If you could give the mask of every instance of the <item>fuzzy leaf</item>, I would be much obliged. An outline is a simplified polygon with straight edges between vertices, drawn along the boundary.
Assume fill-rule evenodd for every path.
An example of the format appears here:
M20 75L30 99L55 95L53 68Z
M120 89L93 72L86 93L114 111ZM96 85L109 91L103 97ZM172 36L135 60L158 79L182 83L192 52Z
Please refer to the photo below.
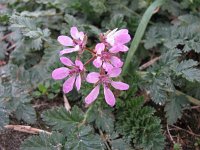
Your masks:
M43 120L49 125L53 126L53 129L59 130L63 130L69 133L69 132L74 130L83 119L83 112L76 106L75 105L72 109L71 113L67 112L65 108L63 107L59 107L49 110L45 111L42 115Z
M132 100L127 100L119 106L118 107L119 110L123 110L117 113L117 116L116 129L120 134L124 135L124 138L128 144L129 143L134 144L135 149L139 149L150 150L150 149L155 150L159 150L164 149L164 136L162 135L162 131L160 123L160 119L154 116L153 115L155 111L152 107L146 107L148 106L143 107L140 105L144 102L142 97L139 97Z
M50 135L46 135L48 134L43 133L38 136L35 135L30 137L23 142L21 146L21 150L56 150L61 149L63 141L64 141L64 137L63 135L59 133L54 132Z
M182 107L186 105L187 103L188 105L188 102L186 98L187 97L185 97L181 95L179 96L177 96L169 100L166 104L165 109L167 120L167 121L169 124L173 124L178 120L176 119L181 118L182 114Z
M65 149L76 150L99 150L103 149L103 145L101 141L101 138L97 135L94 132L90 126L82 126L79 128L71 134L68 135L67 142L65 144Z
M102 109L100 106L99 108L95 107L93 107L95 108L91 110L88 117L88 122L94 122L97 127L108 133L112 133L114 128L114 116L111 111L110 109Z

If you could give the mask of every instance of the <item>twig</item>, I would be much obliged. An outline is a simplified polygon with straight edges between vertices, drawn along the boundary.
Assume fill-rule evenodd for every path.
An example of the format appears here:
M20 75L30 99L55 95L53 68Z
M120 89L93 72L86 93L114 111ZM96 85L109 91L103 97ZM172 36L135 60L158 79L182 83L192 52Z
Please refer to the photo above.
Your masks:
M64 104L65 107L67 111L71 113L70 108L71 110L71 107L67 98L65 95L66 94L63 94Z
M4 40L10 36L13 32L11 32L3 36L0 40L0 42Z
M46 131L41 129L30 127L32 126L18 125L5 125L7 126L3 126L8 129L12 129L16 131L28 133L33 134L45 133L51 135L51 132Z
M196 134L191 131L189 131L187 130L174 125L170 125L173 127L180 130L187 132L187 133L192 135L195 136L200 137L200 135Z
M103 140L108 150L112 150L111 149L108 143L107 144L107 140L104 135L102 131L99 129L99 134L100 132L101 137Z
M141 66L140 65L139 70L143 70L147 68L153 64L162 57L160 57L159 55L159 57L155 57L155 58L147 62Z
M171 135L171 132L170 134L168 123L167 126L167 131L170 138L170 139L173 143L174 145L176 143Z

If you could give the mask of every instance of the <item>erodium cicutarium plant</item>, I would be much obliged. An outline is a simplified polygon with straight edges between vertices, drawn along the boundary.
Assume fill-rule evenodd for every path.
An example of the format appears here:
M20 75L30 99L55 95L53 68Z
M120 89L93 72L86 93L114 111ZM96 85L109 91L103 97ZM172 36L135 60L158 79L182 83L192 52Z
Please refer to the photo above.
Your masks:
M75 86L78 92L80 90L82 81L85 81L94 85L94 87L90 93L85 97L85 103L90 104L97 99L100 92L100 87L102 84L105 99L106 103L111 106L111 107L115 105L116 100L114 95L111 89L112 88L119 90L129 90L129 85L120 81L115 81L114 77L115 78L121 74L123 63L120 57L120 52L128 52L128 47L124 44L127 44L131 39L127 29L123 29L119 30L115 29L114 30L103 33L99 36L100 43L97 43L95 47L91 49L87 47L87 36L84 32L79 32L76 27L72 27L70 31L71 37L62 35L58 37L58 42L66 48L60 51L60 59L61 63L67 67L62 67L55 69L52 73L52 79L59 80L66 79L63 85L63 92L66 93L70 92L73 88ZM86 67L89 63L93 63L93 66L97 68L98 72L91 72L85 77L86 71ZM92 58L88 59L84 64L81 60L81 55L84 55L84 51L88 51L92 54ZM74 62L65 56L63 56L73 52L77 53L76 61Z

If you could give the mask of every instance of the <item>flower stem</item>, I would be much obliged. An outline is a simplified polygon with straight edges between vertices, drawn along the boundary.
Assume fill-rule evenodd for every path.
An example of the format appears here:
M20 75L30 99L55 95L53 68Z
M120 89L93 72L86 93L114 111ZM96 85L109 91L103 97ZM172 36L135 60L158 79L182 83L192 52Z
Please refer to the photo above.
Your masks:
M94 56L88 60L84 65L85 66L95 59L97 57L95 56Z
M92 109L94 105L94 104L90 106L87 110L84 115L84 119L83 120L78 126L78 128L85 124L87 120L89 113Z
M95 55L97 54L92 50L86 47L85 50L86 50Z

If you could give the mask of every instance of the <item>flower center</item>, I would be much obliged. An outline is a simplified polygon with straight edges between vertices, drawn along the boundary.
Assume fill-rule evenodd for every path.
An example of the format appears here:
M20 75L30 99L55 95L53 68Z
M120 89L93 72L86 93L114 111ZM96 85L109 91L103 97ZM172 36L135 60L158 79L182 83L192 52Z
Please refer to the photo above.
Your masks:
M112 55L108 52L103 51L102 53L101 51L101 59L104 61L110 61Z
M111 81L108 76L109 75L100 75L99 78L99 82L101 82L103 84L108 87Z
M69 75L72 75L77 74L81 72L80 68L78 66L74 66L74 68L73 68L69 71Z

